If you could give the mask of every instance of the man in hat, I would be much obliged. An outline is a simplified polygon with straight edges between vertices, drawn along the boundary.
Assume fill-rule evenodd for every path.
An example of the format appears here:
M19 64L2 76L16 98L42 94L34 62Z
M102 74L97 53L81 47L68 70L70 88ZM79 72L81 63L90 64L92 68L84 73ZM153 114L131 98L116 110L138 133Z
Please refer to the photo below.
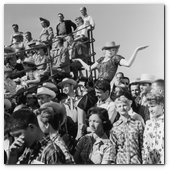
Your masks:
M77 30L75 29L77 28L75 23L70 20L64 20L64 15L61 13L58 14L59 23L56 27L56 35L58 36L62 36L62 37L67 35L71 33L72 33L73 30Z
M143 46L137 47L132 55L129 60L125 60L124 57L121 56L117 54L118 50L120 46L121 45L116 45L114 41L108 41L110 42L106 42L105 46L102 49L105 53L104 57L99 58L94 64L90 66L84 62L83 61L82 59L73 59L79 61L88 72L97 68L98 70L98 77L99 79L103 79L109 81L110 83L113 79L119 66L121 66L130 67L133 63L139 51L144 49L148 47L149 46Z
M23 32L20 32L19 30L19 26L17 24L13 24L12 26L14 33L11 35L10 40L10 44L14 43L13 42L13 36L17 34L19 34L22 35L21 37L20 38L21 41L23 41Z
M53 30L51 26L50 28L50 22L48 20L41 17L38 19L40 19L41 25L43 29L42 30L40 34L39 39L40 41L48 43L53 41L52 40L54 36Z
M147 103L146 97L149 92L150 94L151 89L151 85L155 78L155 76L147 74L141 74L141 77L139 81L140 87L140 98L141 98L139 102L141 106L140 105L139 113L143 118L145 122L150 119L150 116Z

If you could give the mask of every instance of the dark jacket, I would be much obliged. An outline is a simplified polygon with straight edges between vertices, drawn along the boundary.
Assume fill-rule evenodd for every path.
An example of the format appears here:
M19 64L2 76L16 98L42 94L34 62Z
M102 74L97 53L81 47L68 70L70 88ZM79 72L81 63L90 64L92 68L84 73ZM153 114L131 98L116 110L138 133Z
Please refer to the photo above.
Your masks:
M75 23L74 23L70 20L64 20L66 28L66 34L68 34L72 33L72 26L75 31L77 27ZM57 36L59 36L59 32L58 27L60 23L56 26Z

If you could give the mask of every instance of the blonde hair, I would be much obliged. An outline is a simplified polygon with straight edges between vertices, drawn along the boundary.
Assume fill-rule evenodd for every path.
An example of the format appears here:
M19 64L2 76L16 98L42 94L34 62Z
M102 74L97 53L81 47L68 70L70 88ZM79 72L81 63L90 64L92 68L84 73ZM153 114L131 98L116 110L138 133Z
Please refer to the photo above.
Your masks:
M147 97L147 100L148 104L153 104L153 103L157 105L164 104L164 96L158 93L156 94L152 93L148 93L146 97Z
M128 105L129 106L131 106L132 102L132 101L127 98L123 95L122 95L116 99L115 102L116 106L118 105L116 104L123 103L124 103Z

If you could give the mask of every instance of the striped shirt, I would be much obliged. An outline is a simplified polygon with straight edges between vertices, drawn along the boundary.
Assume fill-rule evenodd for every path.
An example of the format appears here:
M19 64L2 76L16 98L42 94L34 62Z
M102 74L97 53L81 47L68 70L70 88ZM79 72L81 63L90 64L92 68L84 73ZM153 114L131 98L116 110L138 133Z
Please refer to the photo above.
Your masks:
M142 162L142 154L143 136L143 126L141 122L141 121L131 119L133 118L126 119L125 117L121 116L118 121L113 124L113 127L110 133L110 139L116 147L116 164L141 164Z

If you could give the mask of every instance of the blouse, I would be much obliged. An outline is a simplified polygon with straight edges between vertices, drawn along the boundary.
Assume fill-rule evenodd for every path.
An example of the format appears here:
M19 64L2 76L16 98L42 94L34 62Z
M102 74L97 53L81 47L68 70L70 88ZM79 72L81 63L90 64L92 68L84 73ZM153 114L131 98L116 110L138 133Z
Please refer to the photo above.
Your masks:
M100 78L104 79L109 80L107 81L111 82L115 75L118 68L118 65L120 65L120 60L125 58L119 55L115 55L117 56L113 56L109 61L105 62L103 62L103 61L105 57L102 57L97 60L98 64L97 68L99 73L99 80Z

